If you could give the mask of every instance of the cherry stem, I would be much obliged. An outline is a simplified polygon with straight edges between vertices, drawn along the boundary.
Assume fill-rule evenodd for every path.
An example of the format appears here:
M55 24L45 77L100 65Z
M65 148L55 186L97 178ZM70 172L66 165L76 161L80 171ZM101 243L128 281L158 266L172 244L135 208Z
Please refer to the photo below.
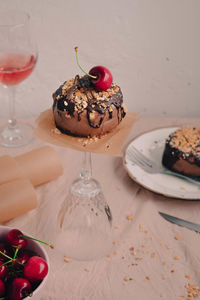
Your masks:
M13 259L15 259L19 250L18 246L15 251Z
M24 237L30 239L44 244L48 246L53 249L55 247L51 244L49 244L47 243L32 237L24 235L20 235L20 237Z
M7 255L1 251L0 250L0 254L1 254L10 260L8 261L2 265L0 267L8 263L15 261L19 264L23 266L25 265L19 262L15 259L16 255L14 253L14 258L11 257ZM15 253L18 252L19 249L17 248L15 252Z
M76 54L76 58L77 64L82 71L84 73L90 77L94 79L97 79L99 77L91 75L88 73L80 66L78 58L78 47L73 48L75 49Z
M11 260L14 258L12 258L1 251L0 250L0 254L1 254L7 258Z
M5 265L6 265L12 261L12 260L13 259L9 260L1 265L0 264L0 268Z

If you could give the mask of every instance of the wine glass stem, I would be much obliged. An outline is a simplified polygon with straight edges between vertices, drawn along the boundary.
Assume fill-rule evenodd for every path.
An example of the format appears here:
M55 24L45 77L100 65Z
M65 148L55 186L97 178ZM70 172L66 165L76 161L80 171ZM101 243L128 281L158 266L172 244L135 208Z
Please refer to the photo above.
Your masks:
M15 116L15 97L16 87L13 85L9 85L11 86L7 86L9 101L9 112L8 127L11 129L15 127L17 122Z
M92 175L92 165L91 156L91 152L83 152L82 161L82 169L80 175L81 179L86 183L91 179Z

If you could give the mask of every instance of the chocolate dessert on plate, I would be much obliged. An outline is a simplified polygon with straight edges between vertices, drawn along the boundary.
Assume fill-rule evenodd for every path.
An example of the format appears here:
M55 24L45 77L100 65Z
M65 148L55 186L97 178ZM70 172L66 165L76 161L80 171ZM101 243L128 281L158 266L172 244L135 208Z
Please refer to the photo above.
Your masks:
M165 167L175 172L189 176L195 177L200 179L200 127L182 127L170 134L166 141L162 159L162 162Z

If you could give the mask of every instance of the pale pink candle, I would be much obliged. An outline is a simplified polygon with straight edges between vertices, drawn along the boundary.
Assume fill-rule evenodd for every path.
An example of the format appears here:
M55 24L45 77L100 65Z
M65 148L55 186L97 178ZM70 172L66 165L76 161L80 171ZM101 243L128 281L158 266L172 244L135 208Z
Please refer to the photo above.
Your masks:
M16 161L24 174L24 176L30 180L33 185L33 186L37 186L52 180L56 178L61 175L62 175L63 171L63 166L62 168L61 160L57 153L52 147L48 146L44 146L44 147L39 148L26 153L16 157L15 158Z
M25 175L14 158L8 155L5 155L0 157L0 184L1 184L14 180L21 178L24 178Z
M1 223L9 220L25 213L37 207L37 199L35 190L29 180L25 179L18 179L0 185L0 221Z

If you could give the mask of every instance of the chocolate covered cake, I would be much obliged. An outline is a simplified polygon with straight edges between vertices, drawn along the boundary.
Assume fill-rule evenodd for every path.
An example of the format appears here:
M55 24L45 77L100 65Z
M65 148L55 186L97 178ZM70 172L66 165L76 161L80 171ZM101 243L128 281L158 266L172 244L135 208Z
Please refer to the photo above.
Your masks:
M162 160L163 165L167 168L173 171L189 176L200 177L200 127L184 127L186 128L181 128L170 134L166 141L163 155Z
M107 90L99 91L89 82L87 74L81 78L77 75L75 79L67 80L57 89L53 95L53 111L56 127L63 133L83 137L90 137L103 135L113 130L121 121L125 116L126 112L123 106L123 96L120 87L113 83Z

